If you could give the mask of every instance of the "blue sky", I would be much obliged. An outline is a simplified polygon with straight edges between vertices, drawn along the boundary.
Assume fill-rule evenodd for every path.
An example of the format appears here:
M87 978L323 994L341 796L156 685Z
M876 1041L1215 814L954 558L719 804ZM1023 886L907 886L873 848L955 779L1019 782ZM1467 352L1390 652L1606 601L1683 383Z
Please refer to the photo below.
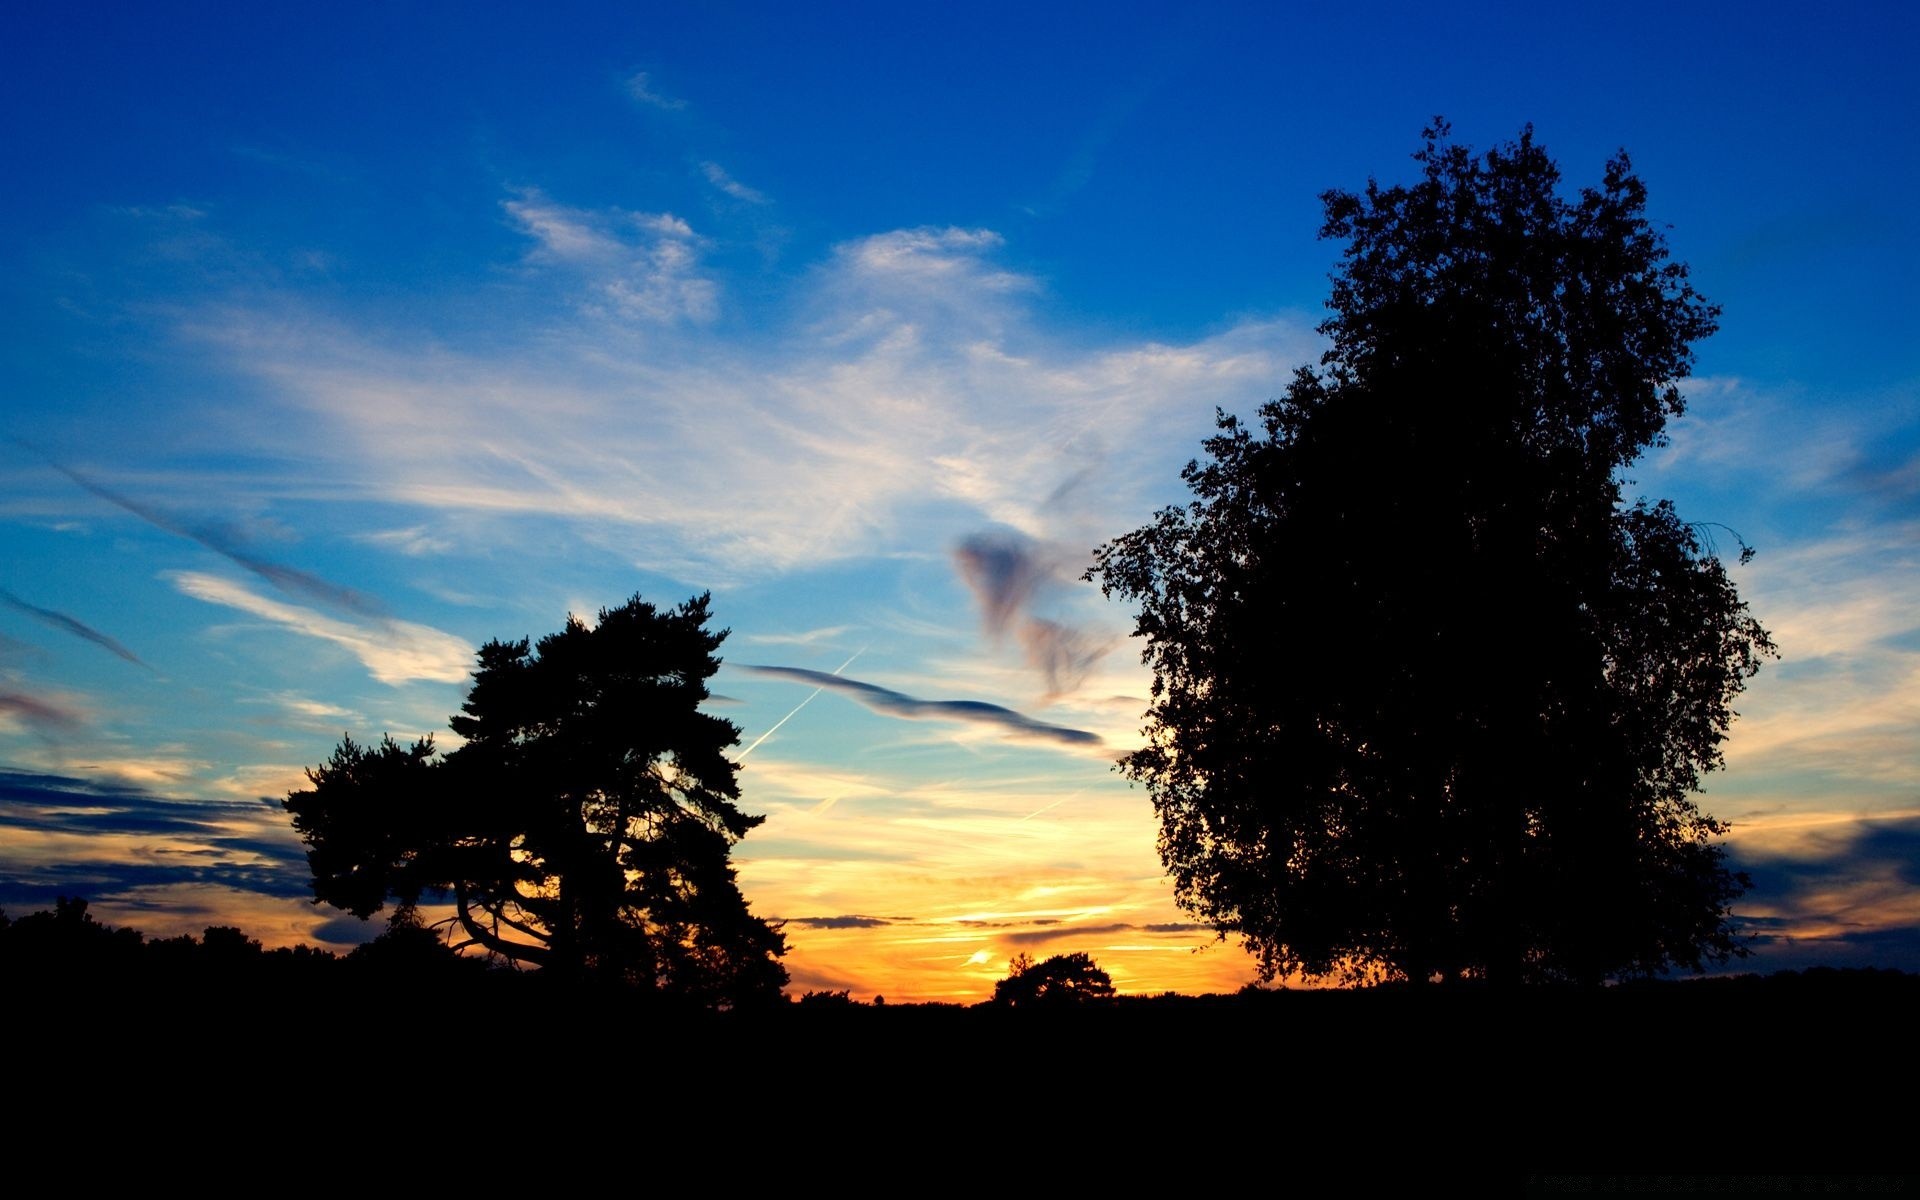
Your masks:
M925 998L980 999L1014 952L1090 951L1127 991L1237 986L1253 966L1174 909L1154 852L1152 811L1108 766L1135 738L1146 691L1127 612L1076 580L1093 546L1183 498L1177 474L1221 408L1249 414L1319 350L1313 331L1338 247L1317 240L1320 191L1408 177L1422 126L1438 112L1481 147L1532 125L1576 188L1625 146L1698 289L1724 308L1669 444L1634 467L1635 490L1733 528L1760 552L1735 578L1784 651L1753 683L1704 807L1735 822L1732 851L1758 883L1739 912L1765 940L1754 966L1883 961L1920 969L1920 555L1920 398L1916 394L1916 16L1909 6L1631 5L1574 17L1512 4L1441 16L1429 6L639 6L132 6L76 15L69 5L11 4L0 15L0 138L13 184L0 192L0 482L0 904L14 912L78 890L105 916L169 933L229 921L271 941L350 940L368 933L306 904L297 844L275 802L340 738L443 731L478 643L543 633L637 592L665 604L708 589L730 637L716 690L749 744L808 701L746 758L745 806L770 817L736 852L756 912L788 919L795 984Z

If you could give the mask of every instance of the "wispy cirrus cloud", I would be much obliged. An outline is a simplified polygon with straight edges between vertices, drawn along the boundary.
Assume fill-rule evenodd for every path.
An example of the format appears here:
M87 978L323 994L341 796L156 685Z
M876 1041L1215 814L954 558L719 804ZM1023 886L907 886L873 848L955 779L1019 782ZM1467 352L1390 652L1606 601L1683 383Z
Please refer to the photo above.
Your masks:
M536 191L526 191L501 205L522 231L536 242L528 262L568 268L584 275L589 298L583 305L589 313L653 322L708 321L718 315L719 284L700 270L700 240L686 221L670 213L649 213L620 210L600 214L557 204Z
M773 633L765 632L740 635L741 640L755 644L809 646L834 643L853 628L848 625L836 625L789 633Z
M648 72L640 71L629 76L626 81L626 90L633 99L644 105L666 111L679 111L688 107L687 101L665 94L652 81Z
M554 286L565 320L529 343L511 334L422 350L306 313L280 314L234 308L203 313L191 328L291 405L301 453L331 482L429 513L501 519L560 517L628 560L711 584L867 555L925 554L986 523L1087 546L1135 524L1162 502L1220 406L1244 410L1273 392L1318 346L1308 320L1245 321L1198 340L1091 346L1057 343L1038 333L1027 306L1040 284L996 264L1001 238L987 230L905 230L842 243L796 280L782 317L715 352L714 334L677 321L646 322L636 341L599 285L619 277L633 225L618 214L584 214L523 194L515 218L536 241L530 283Z
M339 645L355 656L376 680L393 685L415 680L463 682L472 671L473 651L463 640L427 626L392 619L366 624L340 620L312 610L280 602L248 590L237 582L199 572L173 571L161 575L184 594L214 604L232 608L271 622L293 632Z
M701 163L702 174L714 188L733 198L752 205L765 205L771 203L771 198L762 192L746 185L734 178L718 163L708 161Z
M843 243L834 250L837 259L854 279L929 286L942 285L999 292L1032 290L1039 285L1031 276L993 267L985 255L1005 244L1002 236L993 230L952 227L922 227L875 234Z
M126 661L142 667L148 666L131 651L111 637L66 614L28 603L6 590L0 588L0 602L35 618L43 623L100 646Z
M1100 746L1102 739L1096 734L1049 724L1005 707L981 701L955 700L924 700L866 682L814 670L778 666L739 664L736 669L763 676L789 679L848 696L875 712L911 720L944 720L979 724L997 728L1016 738L1075 746Z
M1909 395L1877 396L1814 406L1725 377L1689 381L1687 414L1673 424L1670 441L1641 464L1641 490L1657 495L1680 494L1683 515L1729 522L1759 551L1752 564L1730 568L1743 597L1773 636L1781 655L1748 684L1726 744L1728 772L1711 783L1719 803L1766 809L1768 776L1790 778L1810 809L1823 808L1822 794L1852 796L1849 806L1907 803L1920 783L1920 544L1920 475L1911 465L1920 435L1920 405ZM1725 539L1724 530L1705 525L1705 535Z
M353 535L353 540L391 550L409 557L419 557L444 553L452 549L454 544L450 539L436 534L423 524L408 527L366 532Z

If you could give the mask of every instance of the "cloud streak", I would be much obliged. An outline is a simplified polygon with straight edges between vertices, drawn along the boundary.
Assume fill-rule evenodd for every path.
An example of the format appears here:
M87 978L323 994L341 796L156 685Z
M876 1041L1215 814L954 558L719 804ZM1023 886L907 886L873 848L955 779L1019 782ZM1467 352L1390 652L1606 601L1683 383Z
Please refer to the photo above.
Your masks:
M653 85L647 72L637 72L626 79L626 88L629 95L635 100L645 105L666 111L680 111L688 107L688 102L682 99L669 96L657 90Z
M0 690L0 715L10 715L23 721L44 735L75 730L83 724L79 713L42 699L11 690Z
M1076 746L1096 746L1103 743L1097 734L1048 724L1008 708L980 701L948 700L923 700L873 684L808 669L765 665L739 664L738 669L768 677L790 679L842 694L881 714L912 720L945 720L978 724L996 728L1016 738Z
M207 883L288 900L309 895L306 859L276 802L223 803L162 796L139 788L65 776L0 770L0 906L45 903L57 894L86 895L91 899L119 898L134 890ZM95 850L83 861L49 860L44 846L60 847L76 837L87 838Z
M197 572L175 571L162 574L185 595L211 603L237 609L301 634L340 645L358 658L376 680L393 685L415 680L463 683L472 671L473 651L463 640L428 626L395 620L382 621L373 627L342 621L302 607L285 604L250 591L233 581Z
M715 162L708 161L701 164L702 173L713 187L733 198L754 205L765 205L771 202L767 195L734 179L725 169Z
M1049 695L1059 695L1076 689L1112 644L1056 620L1041 617L1031 611L1039 598L1058 581L1058 567L1032 538L1010 531L984 531L965 537L953 551L957 569L978 603L987 632L997 640L1011 633L1018 641L1029 665L1045 676Z
M1750 874L1754 888L1735 905L1735 922L1756 935L1756 962L1774 969L1818 963L1875 963L1877 950L1908 958L1920 944L1920 817L1909 814L1836 821L1809 827L1791 847L1768 850L1750 837L1732 842L1729 864Z
M164 531L194 541L275 586L282 592L367 617L383 617L386 609L372 598L309 573L259 558L221 530L188 525L161 511L113 491L71 468L50 459L49 464L85 490Z
M700 271L700 239L686 221L672 214L613 210L607 213L588 212L555 203L533 189L501 204L523 233L537 243L527 260L533 264L566 267L584 276L590 299L583 307L589 313L662 324L683 320L700 323L712 320L719 312L719 285Z
M798 917L782 918L783 922L811 929L863 929L887 926L896 923L887 919L860 915L838 915L832 916Z
M111 637L66 614L34 605L21 599L5 589L0 589L0 601L48 625L100 646L124 660L147 669L152 669L126 647Z

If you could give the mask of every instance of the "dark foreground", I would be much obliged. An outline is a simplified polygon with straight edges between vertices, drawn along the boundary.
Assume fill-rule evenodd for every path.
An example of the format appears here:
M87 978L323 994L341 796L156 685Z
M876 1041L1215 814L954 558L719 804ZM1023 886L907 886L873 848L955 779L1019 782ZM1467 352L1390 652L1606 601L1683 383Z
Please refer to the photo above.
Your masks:
M82 1130L125 1146L185 1137L327 1144L329 1170L378 1145L404 1176L449 1161L514 1175L527 1150L690 1157L721 1179L835 1183L914 1195L942 1178L959 1188L1115 1191L1402 1194L1466 1182L1479 1191L1804 1191L1913 1191L1920 977L1877 971L1827 971L1507 994L1451 988L1144 997L1058 1010L850 1004L835 996L718 1013L673 1006L640 994L432 962L274 953L208 942L58 961L15 946L0 962L8 1019L15 1142L28 1156ZM1030 1172L1045 1164L1060 1177L1042 1189ZM53 1143L20 1134L39 1125Z

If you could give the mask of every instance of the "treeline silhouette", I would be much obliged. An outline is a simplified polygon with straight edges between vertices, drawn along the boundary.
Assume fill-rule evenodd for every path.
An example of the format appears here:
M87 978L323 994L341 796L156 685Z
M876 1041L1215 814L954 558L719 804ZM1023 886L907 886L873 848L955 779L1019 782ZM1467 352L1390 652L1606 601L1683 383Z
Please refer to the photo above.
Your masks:
M993 996L974 1003L856 1001L849 990L808 990L759 1006L737 1006L712 1016L738 1019L793 1012L823 1021L912 1019L938 1013L1006 1014L1017 1020L1121 1024L1144 1012L1217 1022L1239 1012L1260 1023L1284 1015L1339 1022L1343 1012L1370 1026L1373 1038L1392 1038L1392 1029L1375 1021L1390 1016L1404 1029L1435 1021L1457 1029L1522 1013L1550 1022L1606 1013L1615 1018L1652 1017L1681 1029L1692 1010L1720 1010L1720 1021L1775 1012L1801 1023L1829 1010L1858 1018L1897 1003L1903 1016L1920 1010L1920 976L1888 968L1815 968L1688 979L1637 979L1606 987L1536 988L1517 995L1474 983L1427 990L1394 983L1363 989L1255 987L1227 994L1117 994L1089 956L1079 952L1037 964L1019 959ZM426 989L513 992L524 1000L602 993L641 1008L673 1003L644 985L619 985L508 966L451 950L434 928L400 921L345 954L305 945L269 949L234 926L209 926L201 936L154 937L97 921L84 898L60 897L53 908L13 919L0 910L0 972L14 998L82 999L100 989L118 1004L130 1000L136 987L141 1003L161 1003L171 987L185 997L204 990L234 996L235 989L368 990L389 994L396 985ZM1041 995L1041 988L1007 986L1046 976L1057 963L1067 1002L1007 1002L1009 991Z
M1893 970L1830 969L1593 987L1296 989L1252 988L1224 995L1120 995L1067 1004L861 1002L831 989L725 1011L670 999L645 986L496 966L450 952L432 929L402 924L345 955L308 947L266 949L234 927L212 926L202 936L155 938L95 921L83 899L62 899L53 910L0 921L0 970L12 1035L37 1098L52 1111L83 1111L153 1094L174 1075L197 1080L224 1112L366 1114L398 1101L537 1096L581 1084L612 1090L594 1109L603 1117L736 1110L748 1101L769 1106L786 1128L888 1130L913 1138L945 1118L1052 1121L1065 1112L1094 1114L1109 1131L1146 1124L1230 1142L1283 1130L1292 1143L1365 1149L1368 1177L1414 1171L1505 1186L1529 1171L1900 1170L1909 1152L1906 1108L1873 1097L1911 1081L1916 1056L1906 1027L1920 1007L1920 977Z

